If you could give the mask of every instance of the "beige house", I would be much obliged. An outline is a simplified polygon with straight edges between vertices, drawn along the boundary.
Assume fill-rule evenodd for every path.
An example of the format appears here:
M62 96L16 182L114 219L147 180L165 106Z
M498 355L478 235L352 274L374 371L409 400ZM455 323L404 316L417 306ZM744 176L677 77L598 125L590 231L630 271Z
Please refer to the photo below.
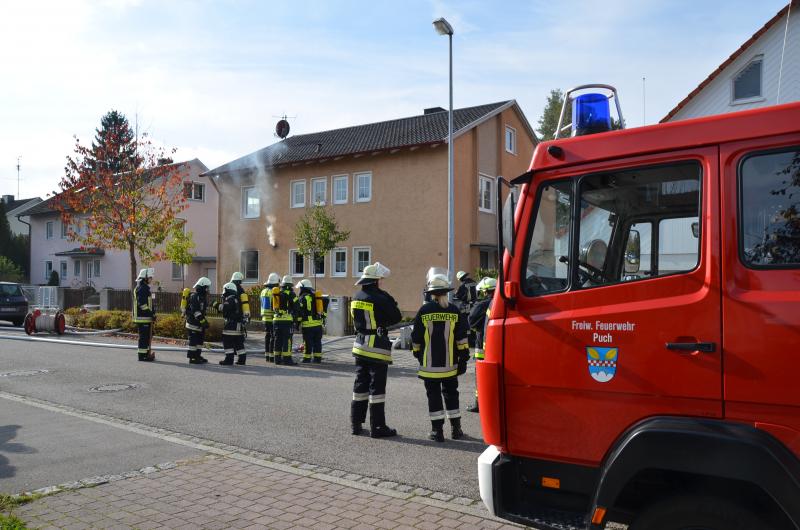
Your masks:
M383 285L397 299L402 310L410 313L418 309L428 267L447 265L447 111L435 107L418 116L303 135L293 136L205 173L219 193L218 270L220 286L238 269L251 284L262 284L271 272L315 279L319 290L334 295L350 295L364 266L378 260L393 271ZM515 100L454 110L455 210L455 269L473 272L479 267L495 268L496 222L495 179L499 176L512 178L528 170L536 139L533 130ZM314 203L325 205L351 237L328 255L312 263L297 252L293 237L296 223Z

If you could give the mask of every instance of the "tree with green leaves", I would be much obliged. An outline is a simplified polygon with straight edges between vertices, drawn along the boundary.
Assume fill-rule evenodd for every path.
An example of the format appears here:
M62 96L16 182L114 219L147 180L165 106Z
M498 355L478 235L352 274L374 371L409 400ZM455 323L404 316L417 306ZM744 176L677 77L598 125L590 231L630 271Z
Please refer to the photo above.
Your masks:
M541 117L539 118L537 131L542 141L545 141L554 139L559 119L564 101L564 93L559 89L552 89L547 99L546 105ZM571 104L568 104L565 114L565 122L562 127L570 122L571 118Z
M12 233L6 214L5 204L0 201L0 255L5 257L20 269L22 277L28 274L29 267L29 239L28 235L17 235Z
M295 241L299 253L306 257L310 260L312 273L316 272L316 265L319 261L324 259L327 254L340 243L348 239L350 235L349 231L340 230L333 214L323 206L315 205L305 213L295 226ZM316 274L314 275L316 287Z
M85 161L90 169L95 170L99 162L113 173L119 173L127 170L131 167L138 167L142 161L137 155L137 150L135 132L131 128L125 115L115 110L111 110L101 118L100 128L96 130L96 134L91 148L92 156L88 157Z
M170 237L165 246L165 257L172 262L184 266L191 264L196 253L193 252L195 248L195 244L193 240L193 231L185 232L184 222L179 222L174 226ZM185 280L182 274L182 285Z
M5 256L0 255L0 281L17 282L22 280L23 273L19 266Z

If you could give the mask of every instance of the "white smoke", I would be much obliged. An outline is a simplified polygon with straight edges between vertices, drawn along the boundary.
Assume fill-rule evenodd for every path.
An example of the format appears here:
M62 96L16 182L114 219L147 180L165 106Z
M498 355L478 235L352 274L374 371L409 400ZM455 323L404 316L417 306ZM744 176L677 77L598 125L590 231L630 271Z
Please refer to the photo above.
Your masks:
M269 243L272 247L276 247L276 243L274 231L274 225L276 221L276 217L270 214L266 216L267 222L268 223L267 228L267 236Z

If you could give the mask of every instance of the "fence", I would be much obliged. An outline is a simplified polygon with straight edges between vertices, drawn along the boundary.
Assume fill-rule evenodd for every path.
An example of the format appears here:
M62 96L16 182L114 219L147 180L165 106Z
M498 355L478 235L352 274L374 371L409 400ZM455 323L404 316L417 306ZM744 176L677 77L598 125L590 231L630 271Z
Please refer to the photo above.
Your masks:
M158 291L155 294L154 305L158 313L172 313L180 311L181 293ZM132 310L133 299L131 290L112 290L108 289L108 309L115 310ZM222 301L222 294L208 294L209 306L206 315L213 316L221 316L217 309L217 305ZM260 300L256 297L250 296L251 317L255 319L260 318Z

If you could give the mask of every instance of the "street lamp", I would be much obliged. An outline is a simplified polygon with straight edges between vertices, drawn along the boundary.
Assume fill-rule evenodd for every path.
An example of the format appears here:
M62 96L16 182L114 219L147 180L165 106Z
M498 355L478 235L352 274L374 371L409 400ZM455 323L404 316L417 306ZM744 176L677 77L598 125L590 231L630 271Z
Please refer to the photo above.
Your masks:
M449 101L448 124L448 278L452 283L454 280L454 187L453 132L453 80L452 39L454 32L453 28L444 18L440 18L433 21L434 28L439 35L447 35L449 42Z

